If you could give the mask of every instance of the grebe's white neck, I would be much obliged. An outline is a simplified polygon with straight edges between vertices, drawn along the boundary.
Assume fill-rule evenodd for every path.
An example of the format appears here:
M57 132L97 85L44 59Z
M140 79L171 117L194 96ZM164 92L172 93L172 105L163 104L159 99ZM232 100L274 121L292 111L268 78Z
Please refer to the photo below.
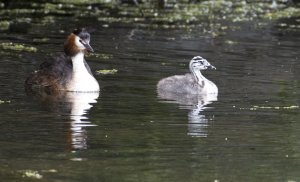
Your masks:
M70 59L72 59L73 69L73 74L84 73L84 72L88 72L84 64L84 54L85 53L81 52L77 54Z
M68 83L67 88L68 91L89 92L96 92L100 90L99 84L98 83L94 77L90 74L85 65L84 57L84 53L83 52L79 52L79 53L72 57L72 62L73 66L72 77L71 81Z

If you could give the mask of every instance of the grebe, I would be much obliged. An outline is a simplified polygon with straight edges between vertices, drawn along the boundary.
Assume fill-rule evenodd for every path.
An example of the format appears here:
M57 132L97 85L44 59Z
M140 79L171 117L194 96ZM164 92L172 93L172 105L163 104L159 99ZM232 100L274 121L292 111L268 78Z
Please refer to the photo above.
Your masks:
M48 92L64 91L85 92L97 92L101 89L97 81L94 77L92 73L90 68L84 59L84 55L89 52L93 52L93 50L89 43L90 41L90 34L83 27L82 29L75 29L68 37L64 45L64 55L61 55L52 60L48 60L41 64L38 70L34 72L26 79L25 84L26 90L45 90Z
M164 96L170 95L170 94L174 96L174 94L179 96L188 97L192 95L196 95L213 94L217 95L218 93L218 89L216 85L212 82L204 77L201 73L201 70L205 70L209 68L213 69L217 69L215 67L210 64L207 60L199 56L196 56L190 61L189 66L191 73L190 73L183 75L177 75L165 78L164 78L158 82L157 86L157 90L158 94L164 98Z

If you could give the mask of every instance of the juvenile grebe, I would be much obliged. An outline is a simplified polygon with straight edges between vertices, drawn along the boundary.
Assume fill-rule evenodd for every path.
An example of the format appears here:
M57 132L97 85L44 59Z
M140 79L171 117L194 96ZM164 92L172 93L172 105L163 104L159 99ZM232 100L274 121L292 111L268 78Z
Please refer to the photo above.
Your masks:
M201 74L201 70L205 70L209 68L214 69L216 68L210 64L207 60L199 56L196 56L190 61L189 66L191 73L190 73L183 75L177 75L169 77L163 79L158 82L157 87L158 94L162 96L164 99L164 96L171 94L172 95L183 95L181 96L187 97L190 95L217 94L216 95L218 94L218 89L216 85L212 82L207 79Z
M99 85L97 81L94 77L92 73L90 68L84 59L84 55L89 52L93 52L93 48L89 45L90 39L90 34L84 29L75 29L68 37L65 43L64 48L64 55L61 55L52 60L48 60L41 64L39 70L34 72L26 79L25 84L26 89L35 90L33 89L45 90L49 92L58 91L63 91L90 92L98 92L100 89Z

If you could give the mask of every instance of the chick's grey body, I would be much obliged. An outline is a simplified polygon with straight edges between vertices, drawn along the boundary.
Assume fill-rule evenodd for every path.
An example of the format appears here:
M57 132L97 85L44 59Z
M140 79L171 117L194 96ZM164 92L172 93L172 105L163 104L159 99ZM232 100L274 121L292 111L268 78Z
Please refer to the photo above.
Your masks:
M201 74L200 70L204 70L208 68L212 68L215 69L215 67L211 65L208 61L199 56L195 56L190 62L189 66L191 73L190 73L183 75L176 75L165 78L164 78L158 82L157 87L157 91L160 97L163 98L167 99L171 97L174 97L174 94L176 94L180 97L189 97L193 95L214 94L218 94L218 89L216 85L212 82L207 79Z
M196 94L200 93L203 88L202 86L198 84L193 75L188 73L189 74L181 75L177 75L165 78L159 81L157 85L158 92L170 92L182 94Z

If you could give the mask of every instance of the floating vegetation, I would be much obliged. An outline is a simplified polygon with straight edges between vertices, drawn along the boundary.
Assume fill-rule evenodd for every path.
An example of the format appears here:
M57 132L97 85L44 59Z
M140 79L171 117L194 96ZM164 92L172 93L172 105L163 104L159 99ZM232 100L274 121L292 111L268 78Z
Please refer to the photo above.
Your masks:
M9 28L10 22L8 21L0 21L0 30L8 30Z
M33 42L42 43L50 41L49 40L49 38L35 38L34 37Z
M39 173L38 171L30 170L21 170L20 172L22 173L22 177L25 178L41 179L44 177L40 174Z
M109 54L99 53L90 53L90 54L86 56L88 57L94 57L102 59L109 59L113 58L113 55Z
M55 169L49 169L47 170L41 170L41 172L46 173L55 173L59 172Z
M54 22L56 21L54 16L47 16L43 17L43 19L41 20L41 24L43 25L56 23Z
M231 45L238 44L238 42L230 40L226 40L225 42L226 44Z
M19 44L10 42L8 43L2 43L0 44L0 48L7 50L18 51L33 52L37 52L37 48L30 46L26 46L22 44Z
M241 110L251 110L251 111L267 109L272 110L290 110L299 109L299 106L295 105L290 105L292 106L253 106L249 108L238 108ZM234 106L233 106L234 108L236 107Z
M300 106L293 105L291 106L285 106L281 107L277 106L274 107L270 106L253 106L251 109L250 107L250 111L252 108L252 110L263 109L277 109L275 110L283 109L298 109L299 107Z
M8 103L12 103L11 102L9 99L8 101L0 100L0 104Z
M300 8L293 7L290 7L283 9L279 11L271 12L268 13L263 16L266 18L275 20L279 19L284 18L299 17L300 15Z
M119 71L117 69L113 69L111 70L97 70L96 73L99 74L106 75L111 74L115 74Z
M120 1L106 0L77 0L73 1L67 0L55 0L55 1L44 3L43 2L31 1L21 2L26 4L25 8L20 7L11 9L7 8L0 8L0 15L2 18L2 24L0 21L0 27L6 29L10 26L9 23L24 18L36 19L37 17L43 19L36 22L43 24L52 24L56 22L57 16L66 15L72 16L76 19L85 17L97 19L105 27L121 24L131 26L137 26L148 28L162 28L166 29L179 28L190 28L196 26L203 27L203 32L211 34L214 37L223 35L228 28L223 26L226 22L245 22L259 19L264 20L268 19L275 20L282 18L299 17L300 13L300 8L296 5L290 6L285 3L285 0L277 1L278 5L276 8L272 7L272 0L260 1L231 0L197 1L188 2L183 0L173 1L165 1L165 8L158 8L154 5L154 1L146 0L142 0L138 5L129 5L125 3L120 3ZM13 3L18 3L18 0Z

